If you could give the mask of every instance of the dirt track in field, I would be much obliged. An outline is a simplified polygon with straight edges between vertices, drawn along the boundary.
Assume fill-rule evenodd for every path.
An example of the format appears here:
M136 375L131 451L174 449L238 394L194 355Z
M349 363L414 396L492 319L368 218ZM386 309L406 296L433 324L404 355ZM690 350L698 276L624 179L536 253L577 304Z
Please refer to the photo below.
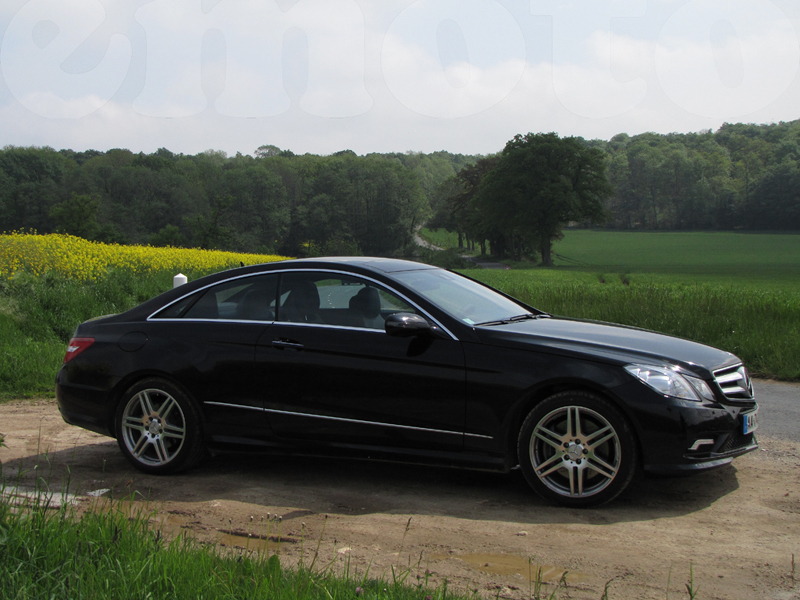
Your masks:
M390 578L392 565L400 573L411 567L407 582L439 586L446 578L451 589L477 591L485 598L531 598L530 574L542 565L542 578L554 584L566 570L567 585L555 597L599 600L608 581L609 599L657 599L670 598L685 598L691 563L699 599L800 599L800 448L795 444L760 437L761 450L735 460L733 467L682 479L642 479L613 504L596 510L572 510L549 506L528 490L520 474L502 475L411 466L305 458L221 456L188 473L170 478L146 476L136 471L123 459L114 441L63 423L53 400L12 402L0 406L0 428L8 447L0 449L5 480L31 486L36 472L59 490L65 467L69 466L72 490L81 508L100 502L87 493L109 488L103 498L134 498L138 506L154 512L153 524L171 534L185 532L204 542L223 544L235 552L280 551L282 563L311 562L318 545L317 566L350 564L350 570Z

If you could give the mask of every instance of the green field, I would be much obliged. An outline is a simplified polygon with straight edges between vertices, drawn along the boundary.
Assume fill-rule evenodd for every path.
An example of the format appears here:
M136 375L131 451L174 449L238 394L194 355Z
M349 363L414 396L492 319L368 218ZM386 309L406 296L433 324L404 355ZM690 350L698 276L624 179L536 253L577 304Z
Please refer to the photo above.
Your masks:
M754 283L787 286L800 291L800 235L784 234L755 234L723 232L615 232L584 230L566 231L564 239L554 245L557 266L573 269L617 273L657 274L679 276L685 280L743 284Z
M464 272L552 314L614 322L650 329L701 342L737 354L757 376L800 381L800 235L720 233L635 233L568 230L555 248L558 267L537 269L532 263L515 264L513 270L472 269ZM124 270L113 270L95 282L82 282L53 273L37 276L23 272L0 284L0 399L53 394L54 379L70 336L79 322L95 316L123 311L169 288L174 271L135 275ZM438 245L455 245L456 237L441 231L431 240ZM188 273L193 278L203 273Z
M555 244L556 266L552 268L537 268L531 263L510 263L514 270L471 270L465 273L552 314L612 322L645 328L701 342L737 354L757 376L787 380L800 380L800 235L684 232L653 233L567 230L563 240ZM432 233L423 229L421 235L437 245L451 248L457 244L455 235L442 231Z
M767 286L772 289L776 287L800 292L800 235L784 234L756 234L725 232L628 232L585 230L566 230L564 239L554 244L554 261L558 271L588 272L599 277L604 275L612 278L620 274L665 276L660 278L640 277L636 279L671 282L708 283ZM432 232L423 228L421 236L442 247L457 247L457 235L440 230Z

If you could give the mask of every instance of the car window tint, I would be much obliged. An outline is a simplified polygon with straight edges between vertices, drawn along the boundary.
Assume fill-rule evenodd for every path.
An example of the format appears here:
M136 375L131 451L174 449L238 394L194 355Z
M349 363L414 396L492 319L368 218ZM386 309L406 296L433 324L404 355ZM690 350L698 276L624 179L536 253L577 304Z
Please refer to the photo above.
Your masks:
M175 319L183 317L188 308L194 304L202 293L198 294L192 294L172 304L153 316L153 318L164 319Z
M412 306L390 291L370 281L356 277L344 275L331 276L330 274L315 272L286 273L282 279L278 320L288 322L325 324L352 327L358 327L384 330L386 316L398 312L417 312Z
M209 288L186 312L183 318L192 319L274 321L278 275L269 275L235 279Z
M381 303L381 310L385 315L392 314L399 312L417 314L417 310L411 305L394 294L386 290L382 289L379 291Z

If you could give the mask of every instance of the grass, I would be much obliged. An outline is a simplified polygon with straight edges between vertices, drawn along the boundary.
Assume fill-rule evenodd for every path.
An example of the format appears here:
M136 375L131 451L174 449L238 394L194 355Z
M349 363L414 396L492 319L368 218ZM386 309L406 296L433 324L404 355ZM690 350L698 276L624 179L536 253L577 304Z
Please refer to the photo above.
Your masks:
M696 341L736 353L757 376L785 380L800 380L800 235L782 234L751 234L724 232L624 232L581 230L566 230L564 239L554 245L556 267L536 268L530 263L506 271L472 270L466 273L551 314L619 323L653 330ZM435 240L445 247L456 245L456 236L440 230Z
M669 274L693 277L729 278L728 282L776 281L782 284L800 284L800 235L786 234L756 234L729 232L622 232L583 230L567 230L563 240L555 243L553 251L558 255L554 261L557 266L568 267L596 272Z
M464 597L447 590L446 585L432 589L425 578L413 587L395 579L387 580L351 573L348 566L338 573L330 565L315 569L313 564L284 569L277 554L266 552L224 552L216 546L203 546L184 534L167 540L159 529L152 530L149 515L143 512L132 514L122 503L112 504L111 510L90 510L80 517L68 502L57 508L48 508L53 495L42 491L19 503L12 502L13 495L4 495L0 502L0 598L33 599L68 598L72 600L103 598L107 600L145 598L156 600L211 600L236 598L282 600L331 600L337 598L354 598L390 600L446 600Z
M785 380L800 380L800 295L790 291L696 284L661 282L635 275L607 277L602 284L597 277L586 273L561 273L554 270L514 271L471 270L468 274L544 311L554 314L631 325L701 342L733 353L741 358L753 374L763 377Z
M194 249L156 248L145 246L123 246L93 242L69 235L15 232L0 235L0 400L13 397L52 396L55 376L75 326L89 318L122 312L171 288L173 275L181 271L191 279L243 263L252 264L279 260L284 257L269 255L252 255Z
M418 233L424 240L438 247L447 249L451 248L455 249L458 248L458 238L456 233L452 233L442 229L433 230L426 228L422 228ZM476 255L480 253L480 248L477 244L474 252L465 247L458 249L461 254L468 255ZM463 242L466 247L466 238Z
M755 375L783 380L800 380L800 235L717 233L633 233L568 230L555 249L560 266L551 269L531 268L500 271L469 269L468 273L548 313L620 323L650 329L705 343L739 355ZM85 281L51 271L37 276L23 269L0 281L0 399L53 395L54 377L62 361L66 345L77 324L90 318L124 311L172 287L173 270L149 268L137 273L125 268L111 268L94 280ZM463 266L453 251L442 254L449 269ZM455 242L455 236L440 229L434 242ZM192 279L217 269L183 271Z
M794 291L800 293L800 234L784 234L720 232L630 232L587 230L565 230L563 240L556 242L553 247L555 268L560 272L589 273L596 276L616 276L622 274L637 274L640 281L652 276L653 282L694 283L746 286ZM456 248L457 235L443 230L432 231L424 228L419 232L423 238L445 248ZM515 268L535 268L534 263L509 263Z
M40 475L36 489L29 493L5 486L0 465L0 598L23 600L62 598L77 600L101 598L108 600L226 600L230 599L309 600L333 600L352 598L367 600L475 600L478 590L453 591L445 578L441 584L432 584L428 568L410 584L412 573L422 570L422 558L403 567L392 565L388 577L371 577L368 567L362 574L351 568L349 560L320 560L319 551L324 529L311 552L302 554L295 567L282 562L279 542L265 550L226 549L212 544L201 544L184 532L175 536L165 535L161 528L164 521L137 501L96 499L79 513L66 490L54 493ZM528 558L530 600L549 600L570 595L566 571L555 584L544 581L542 568ZM685 587L687 599L699 597L692 562ZM608 600L614 577L606 582L600 600ZM409 518L398 555L399 560L411 520ZM668 597L672 570L670 566L666 592Z
M50 271L38 277L22 271L0 284L0 398L52 396L55 376L64 356L66 345L78 324L92 317L124 311L172 287L172 273L167 271L147 273L135 276L121 269L109 271L106 276L95 281L79 281ZM204 273L189 273L194 278Z

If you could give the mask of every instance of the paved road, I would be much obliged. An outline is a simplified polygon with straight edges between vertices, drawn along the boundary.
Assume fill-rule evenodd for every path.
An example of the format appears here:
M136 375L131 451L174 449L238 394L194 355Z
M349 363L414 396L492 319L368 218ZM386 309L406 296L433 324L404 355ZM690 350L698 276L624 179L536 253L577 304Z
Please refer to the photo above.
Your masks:
M794 383L779 383L770 381L758 380L755 384L755 392L759 407L759 428L758 433L762 435L796 442L800 442L800 384Z

